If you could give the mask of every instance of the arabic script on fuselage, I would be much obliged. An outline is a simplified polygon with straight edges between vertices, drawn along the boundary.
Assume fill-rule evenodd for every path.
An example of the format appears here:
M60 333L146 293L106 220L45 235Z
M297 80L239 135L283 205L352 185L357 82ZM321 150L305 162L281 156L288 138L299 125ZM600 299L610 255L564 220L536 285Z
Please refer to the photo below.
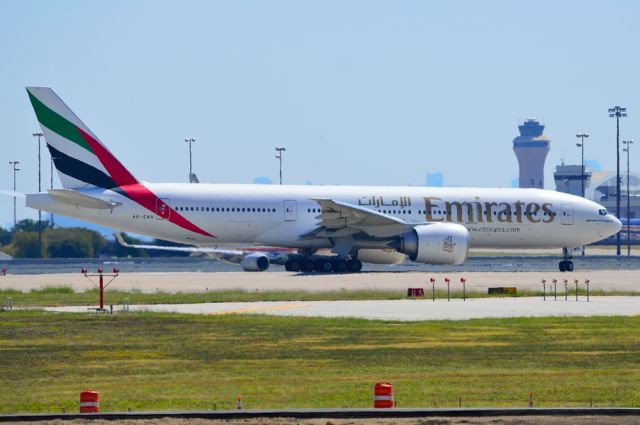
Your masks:
M426 221L437 222L490 223L494 222L505 223L522 223L526 221L533 223L549 223L555 220L555 214L552 203L523 202L519 200L513 203L505 202L489 202L477 200L471 201L446 201L439 197L424 197L424 214ZM410 197L404 196L393 198L386 198L382 196L365 196L358 199L358 206L377 208L383 207L404 209L412 206L412 201Z

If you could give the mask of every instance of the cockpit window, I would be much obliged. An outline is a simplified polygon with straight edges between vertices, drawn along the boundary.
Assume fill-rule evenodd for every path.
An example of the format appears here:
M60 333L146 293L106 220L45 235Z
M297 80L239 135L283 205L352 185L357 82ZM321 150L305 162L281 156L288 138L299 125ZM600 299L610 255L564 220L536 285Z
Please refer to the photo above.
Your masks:
M599 215L605 216L609 213L608 212L607 210L603 208L604 209L599 209Z

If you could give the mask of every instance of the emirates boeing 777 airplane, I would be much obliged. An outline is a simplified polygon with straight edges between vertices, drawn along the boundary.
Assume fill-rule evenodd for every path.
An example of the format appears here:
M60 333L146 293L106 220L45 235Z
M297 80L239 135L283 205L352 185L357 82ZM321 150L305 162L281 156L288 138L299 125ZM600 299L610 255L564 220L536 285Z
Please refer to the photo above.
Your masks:
M181 249L237 260L245 270L266 270L271 262L283 264L288 271L355 272L362 270L362 262L396 262L400 256L419 263L460 264L466 260L469 248L557 248L563 250L564 258L559 264L560 271L573 271L571 255L583 246L611 236L621 230L621 223L599 204L576 196L539 189L322 186L147 183L136 179L55 93L51 88L28 86L27 91L64 188L26 195L26 206L130 232L190 245ZM239 245L254 248L232 249Z

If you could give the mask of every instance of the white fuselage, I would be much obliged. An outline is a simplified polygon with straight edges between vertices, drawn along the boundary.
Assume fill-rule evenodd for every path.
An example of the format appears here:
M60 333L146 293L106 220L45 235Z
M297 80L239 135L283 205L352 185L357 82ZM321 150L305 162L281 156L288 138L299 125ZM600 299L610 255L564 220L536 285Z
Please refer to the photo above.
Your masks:
M594 202L578 197L553 191L534 189L332 186L294 186L203 184L144 184L154 193L179 214L215 237L204 236L185 229L118 192L101 189L75 190L106 201L120 204L112 209L92 209L56 202L47 193L27 195L27 206L76 218L125 231L198 246L215 246L223 244L252 244L298 248L330 248L333 242L326 237L314 238L304 237L320 225L321 209L315 199L329 199L344 202L402 219L409 223L448 222L458 223L468 228L471 247L505 248L559 248L585 245L610 236L619 230L619 221ZM355 241L358 248L376 248L386 246L387 241L362 238Z

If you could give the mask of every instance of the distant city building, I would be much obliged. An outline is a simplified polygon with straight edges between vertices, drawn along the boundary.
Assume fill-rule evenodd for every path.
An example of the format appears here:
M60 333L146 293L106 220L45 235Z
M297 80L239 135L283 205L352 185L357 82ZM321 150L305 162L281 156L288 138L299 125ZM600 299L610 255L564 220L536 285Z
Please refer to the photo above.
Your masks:
M444 178L442 173L440 172L436 172L438 173L427 173L426 176L426 186L433 187L442 187L444 184Z
M584 163L586 167L588 167L590 170L595 172L602 171L602 168L599 162L595 160L590 159L590 160L585 159Z
M584 175L584 179L585 195L591 179L592 172L588 170L586 166L583 174L581 165L567 165L563 164L556 166L556 170L554 173L554 178L556 186L556 190L561 192L568 193L578 196L582 196L582 179Z
M255 184L271 184L273 183L271 179L265 176L259 176L254 178L252 183Z
M544 126L534 119L527 119L519 128L520 135L513 140L513 149L519 162L519 187L524 188L544 188L544 164L548 153L550 149L550 139L543 135Z

